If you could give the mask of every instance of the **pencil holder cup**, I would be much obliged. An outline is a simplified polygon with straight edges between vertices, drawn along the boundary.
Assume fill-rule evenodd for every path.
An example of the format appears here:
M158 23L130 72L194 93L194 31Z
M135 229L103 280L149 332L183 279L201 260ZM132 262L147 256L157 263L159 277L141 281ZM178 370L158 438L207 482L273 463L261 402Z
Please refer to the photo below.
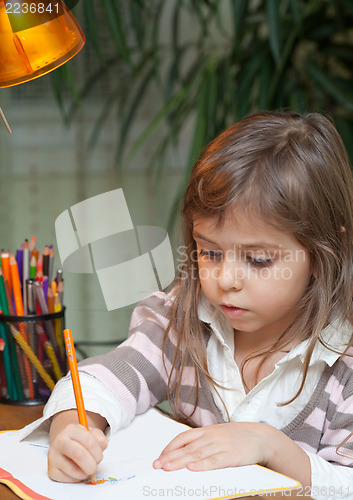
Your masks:
M67 364L63 333L65 326L65 307L59 312L41 315L13 316L0 314L0 337L3 341L3 349L0 355L0 402L12 404L29 405L41 404L46 402L52 391L56 382L67 372Z

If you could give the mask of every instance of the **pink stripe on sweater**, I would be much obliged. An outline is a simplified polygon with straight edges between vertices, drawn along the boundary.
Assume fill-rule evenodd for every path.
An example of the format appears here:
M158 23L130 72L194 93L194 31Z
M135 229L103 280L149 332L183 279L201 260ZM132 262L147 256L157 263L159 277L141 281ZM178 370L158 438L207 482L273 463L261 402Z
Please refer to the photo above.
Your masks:
M169 324L169 319L142 303L142 304L137 305L133 312L131 319L129 330L135 329L146 320L150 320L160 327L165 331ZM156 292L151 296L156 297L164 302L165 310L168 311L172 304L172 300L170 296L166 295L162 292ZM177 344L177 340L175 332L169 332L169 340L176 348Z
M140 382L140 392L139 397L136 403L136 414L140 414L145 412L150 406L154 406L157 402L157 400L150 392L146 381L139 371L132 366Z
M164 330L168 327L169 320L155 311L144 306L137 306L132 315L129 331L134 328L138 328L145 320L151 319Z
M348 433L347 429L339 429L335 430L327 429L324 434L322 438L321 443L325 445L332 445L337 446L337 444L341 442L346 438L349 433ZM352 444L353 442L353 436L351 442Z
M80 368L80 371L83 371L93 376L101 381L115 396L124 408L132 420L136 414L137 404L136 400L134 397L122 382L118 378L114 376L110 370L99 364L93 364Z
M167 379L167 375L163 367L162 352L160 348L155 344L151 340L144 332L137 331L123 343L124 347L130 347L137 350L139 352L159 371L162 378L166 381ZM169 373L171 366L167 359L165 360L167 369Z
M343 388L344 390L344 386L338 382L335 378L335 377L331 376L325 389L325 392L329 394L330 396L330 401L331 401L336 405L340 405L343 403L342 392Z
M316 407L308 417L305 421L305 423L317 429L321 429L323 428L326 415L326 413L319 408Z
M168 377L172 367L171 362L166 358L164 359L167 373L163 367L162 352L160 348L155 344L151 340L145 333L137 331L124 342L124 346L132 347L142 353L147 359L159 372L164 381L167 383ZM195 371L193 367L185 367L183 371L182 384L185 385L195 385Z
M149 317L158 316L162 326L168 324L168 319L161 315L158 315L155 310L147 306L142 302L136 306L131 317L130 328L134 328L138 326L139 322ZM172 302L164 292L156 292L149 297L148 300L154 297L163 301L163 305L168 309L172 306Z
M316 448L315 448L311 446L305 442L302 442L298 440L295 440L295 441L304 451L309 452L314 454L318 453L317 452Z

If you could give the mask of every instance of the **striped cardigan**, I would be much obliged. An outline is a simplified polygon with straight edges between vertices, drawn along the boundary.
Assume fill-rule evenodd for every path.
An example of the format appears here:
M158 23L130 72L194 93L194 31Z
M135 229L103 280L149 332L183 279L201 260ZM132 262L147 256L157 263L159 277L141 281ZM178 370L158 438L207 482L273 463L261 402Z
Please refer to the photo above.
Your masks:
M128 339L114 350L109 353L87 359L79 363L80 370L89 374L100 380L109 390L113 392L132 420L136 414L144 413L148 408L167 399L167 390L168 378L176 349L176 334L171 330L164 348L165 359L163 364L162 350L163 338L168 322L169 311L172 303L170 296L158 291L143 301L136 307L132 316ZM305 450L316 454L334 464L353 466L353 438L348 441L343 452L351 454L352 459L343 457L336 453L336 446L353 431L353 357L345 356L330 366L326 366L312 396L307 404L293 420L281 430ZM185 366L183 373L179 404L185 414L191 416L194 424L201 426L224 422L223 416L214 401L210 386L204 375L200 374L198 403L194 413L195 397L195 375L193 366ZM210 334L205 331L205 345ZM352 348L348 354L353 354Z

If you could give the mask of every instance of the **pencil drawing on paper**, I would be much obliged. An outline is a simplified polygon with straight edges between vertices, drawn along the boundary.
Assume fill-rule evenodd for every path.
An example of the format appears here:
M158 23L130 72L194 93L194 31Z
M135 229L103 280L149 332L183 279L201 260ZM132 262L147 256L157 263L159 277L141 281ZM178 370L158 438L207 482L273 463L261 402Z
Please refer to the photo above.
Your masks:
M89 480L84 483L87 485L96 485L105 483L116 484L118 483L127 481L136 477L136 475L132 474L127 476L119 478L112 477L108 476L108 478L101 478L97 477L95 481Z

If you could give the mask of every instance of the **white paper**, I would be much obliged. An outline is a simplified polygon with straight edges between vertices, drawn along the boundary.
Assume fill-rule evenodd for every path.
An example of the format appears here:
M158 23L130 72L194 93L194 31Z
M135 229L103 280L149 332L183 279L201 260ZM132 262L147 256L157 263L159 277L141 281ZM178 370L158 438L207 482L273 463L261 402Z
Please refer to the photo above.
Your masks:
M299 487L299 483L285 476L256 465L203 472L191 472L185 469L173 472L153 469L152 464L165 446L174 436L188 428L160 414L157 410L151 409L143 415L136 417L130 426L120 431L111 438L108 448L104 453L104 458L98 469L97 478L107 480L105 483L96 485L59 483L51 481L47 475L46 448L36 446L20 441L21 431L0 434L0 468L7 470L16 478L36 492L54 500L113 500L122 499L145 500L149 497L160 500L170 500L170 498L192 498L196 499L233 498L254 495L256 491L271 493L280 489L294 489Z

